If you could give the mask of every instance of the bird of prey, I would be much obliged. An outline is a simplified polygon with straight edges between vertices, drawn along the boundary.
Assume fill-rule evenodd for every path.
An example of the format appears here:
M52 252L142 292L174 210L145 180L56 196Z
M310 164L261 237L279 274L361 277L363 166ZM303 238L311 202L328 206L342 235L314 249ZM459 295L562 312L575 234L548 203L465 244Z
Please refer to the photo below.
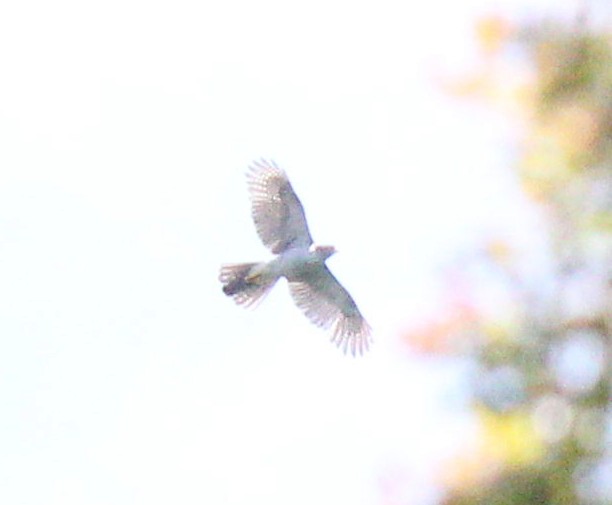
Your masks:
M353 355L367 350L370 342L370 328L347 290L337 281L324 262L336 252L334 247L314 245L308 227L303 207L292 187L285 172L273 162L262 159L252 164L246 174L252 207L252 216L260 239L276 256L267 262L222 265L219 278L223 286L223 292L240 305L251 306L262 300L281 276L287 279L291 295L297 305L311 322L320 327L331 330L331 340L346 353L349 349Z

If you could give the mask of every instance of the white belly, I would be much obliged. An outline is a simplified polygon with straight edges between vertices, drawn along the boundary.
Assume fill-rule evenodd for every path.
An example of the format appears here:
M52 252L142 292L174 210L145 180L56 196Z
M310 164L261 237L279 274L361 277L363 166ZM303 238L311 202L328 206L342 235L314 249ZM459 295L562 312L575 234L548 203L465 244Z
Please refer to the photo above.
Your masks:
M291 250L284 252L276 258L270 263L270 267L274 270L277 275L286 277L289 281L301 279L308 275L309 270L320 267L322 262L314 253L301 249Z

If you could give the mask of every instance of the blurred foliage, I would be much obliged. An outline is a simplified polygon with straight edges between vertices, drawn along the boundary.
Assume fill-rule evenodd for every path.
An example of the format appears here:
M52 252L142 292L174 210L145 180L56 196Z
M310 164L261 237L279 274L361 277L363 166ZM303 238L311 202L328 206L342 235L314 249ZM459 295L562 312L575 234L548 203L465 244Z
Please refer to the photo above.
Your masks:
M475 31L480 49L479 64L470 74L446 83L448 91L462 99L470 98L498 110L517 127L515 170L535 218L543 221L543 236L532 247L546 247L543 272L534 280L532 268L524 268L525 257L511 239L492 239L444 274L449 294L438 315L403 336L410 348L428 355L453 355L473 362L473 415L477 428L464 449L440 472L445 494L441 505L488 505L597 504L612 503L612 232L612 32L595 31L582 19L570 26L561 22L519 27L500 17L492 16L479 20Z

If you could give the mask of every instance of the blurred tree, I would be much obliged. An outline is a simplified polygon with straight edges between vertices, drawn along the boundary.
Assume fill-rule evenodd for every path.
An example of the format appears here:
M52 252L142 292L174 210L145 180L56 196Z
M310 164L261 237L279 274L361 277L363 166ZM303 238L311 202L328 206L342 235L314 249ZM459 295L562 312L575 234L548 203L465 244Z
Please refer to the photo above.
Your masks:
M469 75L446 84L455 96L468 97L498 108L520 126L516 171L534 212L544 222L547 248L542 271L534 281L532 268L524 268L525 259L511 239L493 239L444 274L452 295L438 318L403 335L408 346L429 355L454 353L474 360L473 410L478 429L475 439L441 471L445 494L442 505L485 505L612 504L612 270L612 32L600 32L588 27L584 19L571 26L555 23L518 28L502 17L490 16L479 21L475 31L481 47L481 66Z

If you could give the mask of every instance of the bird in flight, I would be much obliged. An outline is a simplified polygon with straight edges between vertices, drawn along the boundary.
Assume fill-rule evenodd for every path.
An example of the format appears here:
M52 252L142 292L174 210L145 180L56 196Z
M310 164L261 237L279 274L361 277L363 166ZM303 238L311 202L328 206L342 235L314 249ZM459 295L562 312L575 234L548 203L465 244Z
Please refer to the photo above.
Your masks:
M219 279L223 285L223 292L234 299L237 304L249 307L262 300L280 278L285 277L288 282L290 293L295 303L312 323L320 327L331 330L331 340L346 353L348 349L354 355L369 349L371 329L348 292L333 275L324 262L336 252L334 247L314 245L308 227L303 207L292 187L285 172L273 162L263 160L252 163L246 175L252 206L252 215L259 237L275 256L268 262L230 264L222 266Z

